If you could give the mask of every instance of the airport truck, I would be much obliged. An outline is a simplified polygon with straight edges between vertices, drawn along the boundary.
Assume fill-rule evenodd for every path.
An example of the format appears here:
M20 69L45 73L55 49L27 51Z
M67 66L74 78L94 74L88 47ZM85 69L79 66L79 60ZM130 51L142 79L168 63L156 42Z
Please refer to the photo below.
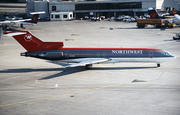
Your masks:
M173 36L173 40L180 40L180 33L176 33L176 36Z
M170 20L156 19L137 19L137 27L140 28L144 28L148 26L148 25L152 25L156 27L157 28L165 27L166 29L166 27L170 28L174 28L172 27L176 25L173 23L172 24Z

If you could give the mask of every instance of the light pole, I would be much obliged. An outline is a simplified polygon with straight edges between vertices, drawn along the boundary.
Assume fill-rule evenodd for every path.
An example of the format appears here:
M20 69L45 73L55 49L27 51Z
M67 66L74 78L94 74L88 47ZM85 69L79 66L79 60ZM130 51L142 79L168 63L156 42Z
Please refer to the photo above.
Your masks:
M178 4L178 6L177 13L178 11L177 15L179 12L179 1Z

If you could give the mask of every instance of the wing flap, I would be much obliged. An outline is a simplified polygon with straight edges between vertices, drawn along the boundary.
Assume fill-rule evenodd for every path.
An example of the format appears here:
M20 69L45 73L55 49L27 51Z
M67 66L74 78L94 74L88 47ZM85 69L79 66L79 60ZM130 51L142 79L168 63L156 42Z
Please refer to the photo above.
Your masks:
M59 65L65 67L70 65L71 64L63 63L62 63L58 61L47 61L47 62Z
M90 64L95 64L105 62L110 60L106 58L98 58L96 59L91 59L84 61L83 61L79 63L66 66L64 67L71 67L84 66Z

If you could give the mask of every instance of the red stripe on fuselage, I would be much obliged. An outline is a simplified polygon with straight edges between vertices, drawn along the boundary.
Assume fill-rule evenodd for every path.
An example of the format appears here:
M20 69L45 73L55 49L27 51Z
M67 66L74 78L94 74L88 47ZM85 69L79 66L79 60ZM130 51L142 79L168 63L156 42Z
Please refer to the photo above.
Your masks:
M149 48L61 48L58 50L140 50L153 51L165 51L163 49L159 49Z

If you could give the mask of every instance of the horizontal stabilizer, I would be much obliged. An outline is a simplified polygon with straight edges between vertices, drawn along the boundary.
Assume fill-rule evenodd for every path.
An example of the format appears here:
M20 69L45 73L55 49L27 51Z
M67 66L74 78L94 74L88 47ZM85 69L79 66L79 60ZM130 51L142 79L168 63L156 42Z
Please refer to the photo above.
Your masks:
M151 7L149 7L148 10L155 10Z
M2 36L8 37L9 36L14 36L26 34L26 32L17 32L15 33L9 33Z
M29 13L33 15L36 14L44 14L46 12L43 11L41 12L31 12Z

